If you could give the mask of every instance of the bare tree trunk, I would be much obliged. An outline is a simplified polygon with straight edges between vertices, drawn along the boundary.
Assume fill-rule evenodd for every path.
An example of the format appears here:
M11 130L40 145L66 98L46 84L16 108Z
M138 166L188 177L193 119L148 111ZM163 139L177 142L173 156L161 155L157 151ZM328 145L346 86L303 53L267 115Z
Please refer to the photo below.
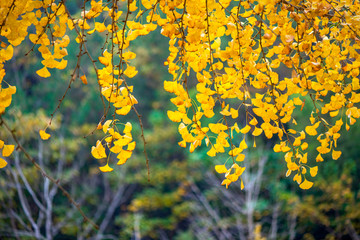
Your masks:
M274 207L273 213L272 215L272 219L270 232L269 239L276 239L277 237L278 223L278 219L280 208L280 204L278 203L276 203Z
M289 231L289 240L294 240L296 235L296 224L297 214L295 213L296 214L291 214L289 217L290 222Z
M141 218L141 214L139 213L135 213L134 216L134 234L135 240L141 240L140 224Z

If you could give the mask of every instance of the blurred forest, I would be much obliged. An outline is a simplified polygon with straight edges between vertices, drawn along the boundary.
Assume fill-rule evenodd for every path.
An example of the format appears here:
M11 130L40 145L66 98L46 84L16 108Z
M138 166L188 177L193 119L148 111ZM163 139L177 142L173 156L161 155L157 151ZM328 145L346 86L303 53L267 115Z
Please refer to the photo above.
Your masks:
M32 45L29 40L20 47L15 49L15 57L6 66L8 79L17 87L17 92L13 97L13 103L7 113L3 116L20 137L20 142L43 168L62 184L79 204L87 216L99 225L99 230L93 229L81 216L75 207L69 203L67 198L24 157L23 153L16 151L6 168L0 170L0 239L174 239L178 240L209 239L360 239L360 151L359 144L360 128L342 132L342 138L338 145L343 154L339 160L324 159L312 189L306 191L298 188L291 178L285 178L286 167L283 163L283 154L271 151L275 143L264 138L263 142L257 141L257 148L250 148L246 154L244 178L245 189L240 191L240 182L233 183L228 189L220 185L222 179L213 168L214 164L222 164L221 159L210 160L205 149L199 148L191 155L179 146L180 137L175 126L168 118L165 111L174 109L169 100L171 96L163 90L163 81L170 77L164 64L168 55L168 41L158 30L133 42L131 48L138 56L133 62L140 72L132 81L135 95L139 101L138 111L142 113L150 163L150 182L147 181L147 171L141 143L126 165L120 166L110 173L100 173L99 162L90 155L90 148L99 137L96 133L88 135L97 126L103 110L94 71L89 62L83 61L81 70L87 75L88 84L84 85L78 78L56 114L52 129L52 138L48 141L42 141L37 132L43 128L67 87L72 68L76 63L77 44L72 42L68 48L68 66L66 70L54 72L50 80L41 78L34 73L40 66L36 52L24 57ZM103 35L95 34L88 41L88 47L98 55L104 50L98 47L103 41ZM133 123L135 141L140 142L141 130L134 112L131 119L122 119ZM309 161L315 161L316 149L309 141ZM299 116L312 109L311 101L306 101L304 108L295 114ZM68 1L68 6L76 15L78 10L77 1ZM1 139L12 141L7 132L1 129ZM283 77L290 73L284 69L279 75Z

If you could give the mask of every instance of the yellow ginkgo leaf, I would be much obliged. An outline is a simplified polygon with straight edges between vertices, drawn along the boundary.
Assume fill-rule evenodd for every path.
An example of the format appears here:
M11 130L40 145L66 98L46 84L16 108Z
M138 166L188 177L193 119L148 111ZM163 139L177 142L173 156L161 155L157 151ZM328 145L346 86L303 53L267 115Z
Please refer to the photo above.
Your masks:
M100 171L105 172L110 172L114 170L113 168L109 167L109 166L107 163L105 166L99 167Z
M50 72L49 72L45 66L43 68L35 72L41 77L42 77L46 78L51 76Z
M105 149L100 141L98 140L95 148L94 145L91 150L91 154L92 154L94 158L99 159L106 158L107 156L105 152Z
M113 120L107 120L104 124L102 130L103 128L103 132L106 133L107 133L109 127L112 121Z
M293 181L296 181L299 185L301 183L301 179L302 179L300 174L296 174L293 178Z
M128 106L125 106L117 110L116 111L117 114L120 115L126 115L130 112L131 108L131 105L126 105Z
M216 156L217 151L216 150L213 146L207 153L208 156L212 157Z
M231 108L230 109L231 116L234 120L235 119L238 117L238 110Z
M14 145L4 145L4 147L2 153L3 156L6 157L10 156L14 149Z
M245 155L243 154L239 154L236 159L236 161L240 162L243 161L244 161L245 157Z
M130 133L132 129L132 124L129 122L128 121L125 125L125 127L123 133L126 134L126 133Z
M245 171L246 167L240 167L236 169L235 174L239 176L242 175L243 172Z
M321 155L320 153L319 153L316 158L316 162L323 162L324 160Z
M0 158L0 168L2 168L6 167L7 163L4 159Z
M333 150L332 152L332 156L333 160L336 160L341 156L342 152L341 151L337 151Z
M254 131L252 133L253 136L258 136L264 131L260 128L255 127Z
M41 138L41 139L45 140L49 139L51 135L47 133L43 130L41 130L40 129L39 134Z
M225 165L216 165L215 167L215 171L220 174L228 172L227 171L227 167L226 169Z
M310 168L310 174L313 178L314 177L317 175L318 170L318 166L317 166Z
M224 179L222 183L221 184L221 185L225 185L226 187L227 189L228 187L231 183L232 182L228 179Z
M128 66L126 70L124 72L125 75L130 78L133 78L138 72L134 66Z
M251 128L249 125L247 125L239 131L243 134L244 134L248 133Z
M194 144L192 142L190 145L189 151L190 153L194 152L195 148Z
M8 164L4 159L0 158L0 168L3 168Z
M177 111L167 111L168 118L172 121L175 122L180 122L182 118L181 113Z
M56 66L56 68L61 70L66 68L67 64L67 60L62 59L60 63Z
M255 118L254 118L248 123L252 125L257 125L258 123L257 119Z
M245 137L241 142L239 148L243 150L248 148L247 143L246 145Z
M134 142L129 143L127 149L129 151L133 151L135 148L136 144L135 140Z
M311 182L305 179L299 186L301 189L306 189L304 190L309 189L313 186L313 182Z
M120 160L117 163L117 165L121 165L126 163L127 160L131 157L132 153L132 151L124 150L120 152L117 157Z
M306 133L311 136L313 136L317 135L317 133L316 129L312 126L306 126L305 129Z

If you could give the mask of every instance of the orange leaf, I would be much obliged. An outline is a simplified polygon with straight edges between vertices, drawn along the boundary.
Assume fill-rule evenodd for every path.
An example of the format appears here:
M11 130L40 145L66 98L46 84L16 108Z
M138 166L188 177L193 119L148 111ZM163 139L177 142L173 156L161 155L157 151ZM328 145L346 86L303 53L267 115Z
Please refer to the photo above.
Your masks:
M83 84L87 85L88 84L87 79L85 75L82 75L80 78L83 83Z

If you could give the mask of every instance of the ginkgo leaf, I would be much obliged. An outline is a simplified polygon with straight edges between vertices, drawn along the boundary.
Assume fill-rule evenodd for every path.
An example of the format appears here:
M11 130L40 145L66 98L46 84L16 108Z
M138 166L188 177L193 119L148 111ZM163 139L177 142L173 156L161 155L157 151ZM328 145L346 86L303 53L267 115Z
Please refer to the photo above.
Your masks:
M180 122L182 118L181 114L179 112L169 111L171 110L167 111L168 118L172 121L175 122Z
M129 151L133 151L135 148L136 144L135 140L134 142L129 143L127 149Z
M100 171L105 172L110 172L114 170L115 169L111 168L107 163L105 166L99 167Z
M42 77L46 78L51 76L51 75L47 68L44 66L43 68L35 72L41 77Z
M125 127L123 131L124 134L130 133L132 129L132 124L129 122L128 121L125 125Z
M39 134L42 140L46 140L50 138L51 136L51 135L47 133L43 130L41 130L40 129Z
M14 150L14 145L4 145L2 153L3 156L6 157L10 156L11 154Z
M313 182L311 182L305 179L299 186L300 188L306 190L306 189L310 189L313 185Z
M236 159L236 161L240 162L244 161L245 157L245 155L243 154L239 154Z
M294 178L293 176L293 181L295 181L299 184L300 184L302 179L300 174L295 174Z
M317 175L318 170L318 166L317 166L310 168L310 174L313 178L314 177Z
M337 151L333 150L332 152L332 156L333 160L336 160L341 156L342 152L341 151Z
M134 66L128 66L124 72L125 75L130 78L133 78L138 72Z
M124 150L120 152L117 157L120 160L117 163L117 165L121 165L126 163L127 160L131 157L132 153L132 151L130 151Z
M226 169L225 165L216 165L215 167L215 171L220 174L228 172L227 171L227 167Z
M244 134L248 133L251 128L249 125L247 125L239 131L243 134Z
M107 133L109 127L112 122L112 120L107 120L104 124L102 128L102 129L104 133Z
M0 168L5 168L3 167L7 166L8 163L7 163L4 159L0 158Z
M91 150L91 154L92 154L94 158L99 159L106 158L107 156L105 152L105 149L100 141L98 140L95 148L94 145Z
M131 105L130 105L123 107L117 110L116 111L117 114L120 115L126 115L130 112L131 108Z
M323 162L324 160L321 155L320 153L319 153L316 158L316 162Z
M56 68L61 70L66 68L67 64L67 60L62 59L60 63L56 66Z
M231 108L230 109L231 116L234 120L235 119L238 117L238 110Z
M240 167L236 169L235 174L239 176L242 175L243 172L245 171L246 167Z
M87 85L88 84L87 79L85 75L82 75L80 78L80 79L83 83L83 84Z
M226 187L227 189L228 187L231 183L232 182L228 179L224 179L221 184L221 185L225 185Z
M244 150L245 149L249 148L248 147L246 143L245 138L241 141L239 148Z
M258 136L264 131L260 128L255 127L254 131L252 133L253 136Z
M257 119L255 117L248 123L252 125L257 125L258 123Z
M212 157L216 156L217 151L216 151L214 147L212 147L207 153L208 156Z
M194 152L195 148L194 144L192 143L191 142L189 149L190 154L191 153Z
M305 129L306 133L310 135L310 136L314 136L318 134L317 133L316 129L312 126L306 126Z

